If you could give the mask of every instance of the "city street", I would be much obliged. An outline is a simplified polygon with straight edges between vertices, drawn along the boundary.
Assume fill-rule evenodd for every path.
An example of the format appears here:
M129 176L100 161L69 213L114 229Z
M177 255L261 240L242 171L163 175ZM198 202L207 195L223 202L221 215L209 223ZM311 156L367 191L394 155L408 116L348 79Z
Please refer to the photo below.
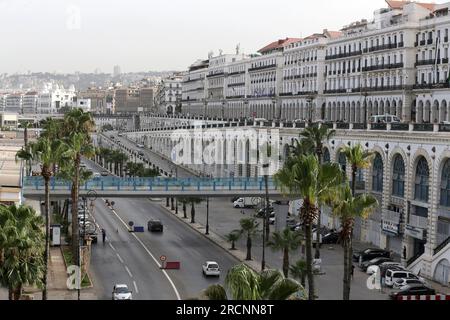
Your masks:
M94 245L91 266L93 274L103 298L110 299L112 287L115 283L125 283L134 291L135 299L177 299L176 295L169 281L156 264L151 255L158 261L160 256L165 255L169 261L180 261L182 270L166 271L182 299L196 298L202 290L215 283L223 283L227 271L239 261L205 238L179 222L175 217L170 217L165 209L160 206L160 200L152 201L145 199L130 200L126 199L108 199L115 202L114 208L116 215L107 207L102 199L98 199L95 204L95 211L94 216L100 228L105 228L107 237L107 244L103 245L100 240L98 244ZM218 261L223 275L219 278L205 278L202 273L201 265L208 260ZM151 233L147 232L147 223L150 218L160 219L164 226L164 234ZM129 221L133 221L135 226L144 226L146 231L142 234L132 234L128 232L127 227ZM99 167L89 161L84 161L91 170L100 171Z

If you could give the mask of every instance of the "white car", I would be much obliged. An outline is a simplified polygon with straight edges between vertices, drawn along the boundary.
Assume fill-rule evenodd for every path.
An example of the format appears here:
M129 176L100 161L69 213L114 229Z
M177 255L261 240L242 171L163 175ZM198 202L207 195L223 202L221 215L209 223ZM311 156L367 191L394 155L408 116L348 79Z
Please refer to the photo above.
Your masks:
M372 265L367 268L366 273L367 275L371 275L379 271L379 266L375 265ZM402 267L402 264L397 262L385 262L381 264L381 266L400 267Z
M100 178L101 176L102 175L98 172L94 172L93 174L93 178Z
M112 299L115 300L132 300L132 291L129 290L127 285L123 284L116 284L113 289L112 295Z
M409 278L403 278L398 280L394 282L393 288L403 290L406 285L415 285L426 284L423 278L417 277L411 277Z
M139 148L143 148L146 147L142 144L137 144L137 147Z
M219 277L220 275L220 268L218 263L213 261L206 261L202 266L202 270L204 275L207 276L215 276Z

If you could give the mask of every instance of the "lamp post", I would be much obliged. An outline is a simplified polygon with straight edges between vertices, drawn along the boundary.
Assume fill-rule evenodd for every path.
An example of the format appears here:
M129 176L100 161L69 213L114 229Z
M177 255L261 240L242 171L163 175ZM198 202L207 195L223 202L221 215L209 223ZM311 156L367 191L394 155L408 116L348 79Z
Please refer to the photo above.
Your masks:
M209 197L207 197L207 208L206 223L206 230L205 235L209 235Z
M264 174L265 188L265 202L266 200L264 213L263 228L263 239L262 254L261 271L265 271L265 255L266 237L268 240L268 238L270 231L270 227L267 220L268 220L269 214L269 207L268 186L268 172L269 164L267 163L262 165L265 170ZM269 227L269 233L267 230L268 225Z

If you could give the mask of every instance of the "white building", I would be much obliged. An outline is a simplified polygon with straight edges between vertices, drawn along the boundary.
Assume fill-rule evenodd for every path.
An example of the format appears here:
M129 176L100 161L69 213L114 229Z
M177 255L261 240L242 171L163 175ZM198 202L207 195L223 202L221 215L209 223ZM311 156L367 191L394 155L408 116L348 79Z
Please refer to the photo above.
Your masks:
M76 96L75 90L72 85L68 90L63 87L55 86L55 88L52 87L40 93L38 97L38 102L37 113L46 114L51 114L58 113L63 108L71 108L75 105L74 103L74 99Z
M185 73L183 77L182 86L182 113L187 115L196 116L205 115L206 97L206 92L207 88L206 77L208 70L209 60L199 60L190 66L189 71Z
M155 98L155 107L160 114L176 114L177 107L181 106L182 94L182 86L183 78L180 74L179 76L171 76L161 80L160 84L157 86Z
M91 110L91 99L87 98L78 98L76 102L76 108L80 108L81 109L85 112L90 112Z
M25 114L34 114L37 112L38 100L38 93L34 91L31 91L24 94L22 100L22 113Z

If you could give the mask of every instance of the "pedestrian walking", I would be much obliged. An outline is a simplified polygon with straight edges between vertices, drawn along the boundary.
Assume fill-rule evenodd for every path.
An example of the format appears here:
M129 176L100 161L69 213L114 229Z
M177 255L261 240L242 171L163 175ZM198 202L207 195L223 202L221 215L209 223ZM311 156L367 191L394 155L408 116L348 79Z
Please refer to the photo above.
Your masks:
M106 237L106 233L105 229L102 229L102 235L103 245L105 242Z
M353 281L354 275L354 271L355 267L352 263L351 274L351 278Z

